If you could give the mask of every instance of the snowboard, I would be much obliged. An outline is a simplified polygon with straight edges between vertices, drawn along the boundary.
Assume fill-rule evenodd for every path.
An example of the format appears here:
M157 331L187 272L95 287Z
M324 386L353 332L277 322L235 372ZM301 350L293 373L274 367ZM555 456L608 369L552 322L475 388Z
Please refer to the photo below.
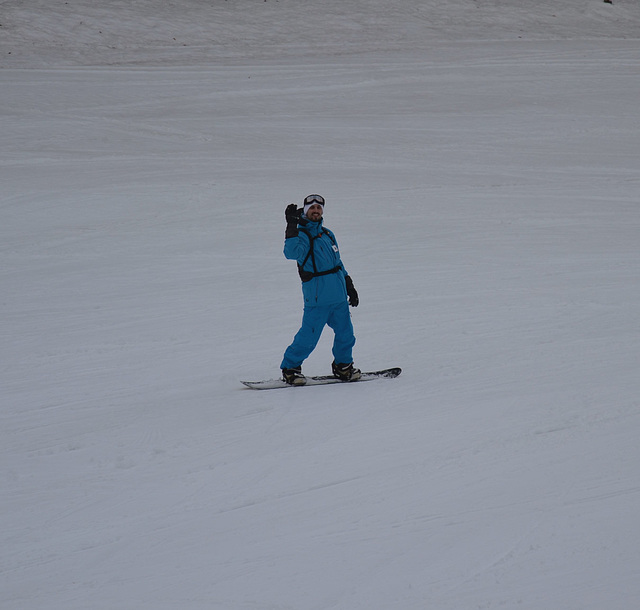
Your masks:
M361 377L353 381L344 381L332 375L310 376L306 376L306 384L293 386L288 384L283 379L274 379L251 382L252 381L242 381L240 382L249 388L259 390L286 388L295 388L319 385L335 384L356 383L384 378L394 378L400 375L402 369L397 367L376 371L362 372Z

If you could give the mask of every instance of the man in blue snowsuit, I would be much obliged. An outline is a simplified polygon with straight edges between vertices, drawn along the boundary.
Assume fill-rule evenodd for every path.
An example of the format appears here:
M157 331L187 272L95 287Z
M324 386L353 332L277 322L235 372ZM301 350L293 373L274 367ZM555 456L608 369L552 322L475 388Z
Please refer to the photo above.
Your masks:
M323 227L324 198L318 195L310 195L304 199L304 208L299 210L296 204L290 204L285 211L287 226L285 236L284 254L287 259L296 260L302 284L304 307L302 326L285 352L281 367L284 380L291 385L305 385L306 379L302 373L302 364L315 348L325 325L329 325L334 332L332 372L335 376L345 381L353 381L361 377L361 371L353 366L352 349L356 341L348 305L355 307L359 304L358 295L342 263L336 239L331 231Z

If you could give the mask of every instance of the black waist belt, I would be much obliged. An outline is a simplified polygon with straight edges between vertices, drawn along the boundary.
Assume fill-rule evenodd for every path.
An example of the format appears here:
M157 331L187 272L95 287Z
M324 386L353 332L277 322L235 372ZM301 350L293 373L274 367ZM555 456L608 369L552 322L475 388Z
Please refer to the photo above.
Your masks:
M342 269L341 264L329 270L325 271L316 272L304 271L299 264L298 270L300 277L303 283L307 282L316 277L328 275L336 273Z

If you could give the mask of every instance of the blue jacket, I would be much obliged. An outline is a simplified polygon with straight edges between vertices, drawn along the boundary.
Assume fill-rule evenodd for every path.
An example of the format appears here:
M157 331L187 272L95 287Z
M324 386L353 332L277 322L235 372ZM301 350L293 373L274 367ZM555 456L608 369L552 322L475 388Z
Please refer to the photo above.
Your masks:
M305 231L313 237L320 236L314 239L313 250L317 272L328 271L338 266L342 267L336 272L312 278L308 281L302 283L302 288L305 307L310 306L323 306L337 304L347 300L347 296L345 280L347 273L342 264L338 247L334 234L329 230L323 228L323 219L318 222L307 221L306 225L300 224L298 236L285 238L284 254L287 259L296 260L299 265L304 264L303 271L314 272L311 256L307 257L311 247L309 237Z

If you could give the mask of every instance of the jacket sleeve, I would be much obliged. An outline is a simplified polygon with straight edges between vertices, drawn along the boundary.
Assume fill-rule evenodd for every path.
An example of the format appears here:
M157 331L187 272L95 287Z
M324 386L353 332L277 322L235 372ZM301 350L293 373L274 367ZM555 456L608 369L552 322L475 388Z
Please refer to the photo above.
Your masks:
M308 238L304 233L300 232L297 236L288 238L285 239L284 248L284 254L285 258L302 262L309 248L309 242Z

